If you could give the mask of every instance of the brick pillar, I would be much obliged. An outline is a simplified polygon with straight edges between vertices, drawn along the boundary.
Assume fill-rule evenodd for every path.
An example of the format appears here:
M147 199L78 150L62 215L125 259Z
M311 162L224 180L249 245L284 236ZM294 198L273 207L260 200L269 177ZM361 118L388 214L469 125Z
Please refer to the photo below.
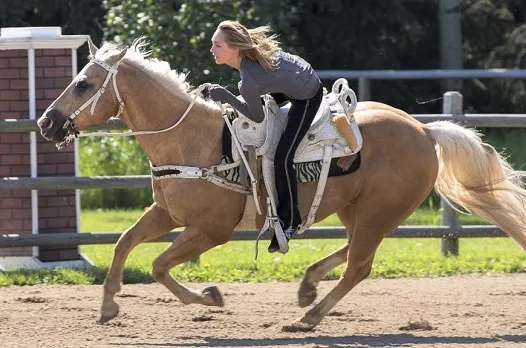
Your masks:
M20 119L29 117L28 116L27 50L6 50L0 52L0 119ZM27 190L0 190L0 234L31 234L31 192ZM0 138L0 177L7 177L30 176L29 133L1 133ZM0 249L0 256L31 256L32 252L30 248L20 248Z
M29 118L28 74L27 50L0 50L0 115L1 119L16 118ZM71 81L71 49L36 49L35 54L36 115L37 119L43 112ZM38 190L39 233L77 233L76 201L74 190ZM32 226L31 215L31 192L27 190L0 190L0 233L9 233L30 234ZM29 133L13 133L11 134L0 134L0 176L30 176L30 160ZM75 176L74 146L58 151L53 144L37 134L37 173L39 177L48 176ZM39 247L39 257L40 261L62 261L79 259L78 247ZM17 249L0 249L0 256L22 256L31 255L31 248L21 248Z

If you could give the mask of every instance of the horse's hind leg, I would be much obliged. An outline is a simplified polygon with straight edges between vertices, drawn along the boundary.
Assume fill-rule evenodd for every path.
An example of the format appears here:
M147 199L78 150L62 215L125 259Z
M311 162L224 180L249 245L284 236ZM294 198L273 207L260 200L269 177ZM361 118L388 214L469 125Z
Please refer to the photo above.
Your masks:
M154 203L151 207L147 209L134 225L122 234L115 246L113 259L105 279L103 289L103 298L99 321L102 323L112 319L118 314L119 308L117 304L114 300L115 295L121 290L122 276L126 259L133 248L142 242L153 239L166 233L178 226L164 209Z
M184 286L172 277L169 272L173 267L191 260L197 257L204 252L220 244L227 242L230 238L233 231L229 233L217 233L220 231L214 231L215 238L210 238L200 228L189 226L175 239L171 246L167 249L154 261L153 268L153 276L156 281L164 285L184 304L188 304L195 303L210 306L223 306L224 302L221 294L215 286L207 288L200 292ZM216 236L223 236L224 238L218 237Z
M361 205L357 208L356 221L349 246L347 258L347 266L335 287L317 304L311 309L305 313L303 317L290 325L283 328L284 331L305 331L312 330L347 293L370 274L374 257L377 249L384 237L393 231L414 209L407 209L396 202L391 203L386 200L379 204L373 199L369 199L369 204ZM372 205L374 200L377 205Z
M302 318L289 325L283 327L283 331L307 331L312 330L347 293L370 274L375 253L378 246L383 238L383 233L377 230L357 226L355 231L348 251L347 266L336 286L317 304L313 308L306 312Z
M322 259L312 264L307 268L304 276L299 288L298 295L298 303L300 307L305 307L313 303L317 296L316 288L319 281L329 272L336 267L344 263L347 259L349 245L348 241L344 246ZM346 228L349 240L350 240L353 232L355 221L355 208L354 204L351 204L337 212L341 221Z
M346 261L349 244L346 245L322 259L310 265L306 270L298 291L298 305L301 307L305 307L313 303L317 296L317 292L316 288L320 280L330 271Z

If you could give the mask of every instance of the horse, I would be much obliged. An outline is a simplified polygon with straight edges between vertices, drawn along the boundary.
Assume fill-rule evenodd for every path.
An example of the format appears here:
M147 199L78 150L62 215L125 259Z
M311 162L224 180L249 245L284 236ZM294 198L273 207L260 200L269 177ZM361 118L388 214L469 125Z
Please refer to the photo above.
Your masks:
M490 145L483 142L478 132L449 121L439 121L423 124L404 111L383 103L369 101L358 103L354 116L363 137L360 168L353 173L329 178L316 218L317 222L336 212L347 232L347 242L334 252L307 267L298 289L298 305L304 308L314 303L317 296L317 284L334 268L346 262L346 266L334 288L300 317L289 322L283 330L313 330L336 304L358 284L369 276L376 251L381 242L415 211L433 189L450 202L478 215L501 228L522 247L526 250L525 204L526 192L523 182L524 173L516 170ZM62 145L91 125L104 123L116 115L127 123L153 166L179 165L209 168L220 163L223 120L218 106L201 95L186 80L186 76L172 69L167 62L149 57L143 40L136 40L129 48L107 43L98 48L88 39L91 59L37 121L42 137ZM121 289L124 263L131 250L140 243L153 239L179 227L185 228L153 263L152 277L170 291L184 304L199 304L207 306L224 306L223 296L217 286L208 287L200 291L187 287L169 274L171 268L196 258L207 250L229 241L243 214L247 195L215 184L209 181L192 178L152 180L153 203L119 239L103 285L102 301L98 319L102 324L117 316L120 309L114 297ZM307 214L317 183L311 182L298 185L299 210L304 218Z

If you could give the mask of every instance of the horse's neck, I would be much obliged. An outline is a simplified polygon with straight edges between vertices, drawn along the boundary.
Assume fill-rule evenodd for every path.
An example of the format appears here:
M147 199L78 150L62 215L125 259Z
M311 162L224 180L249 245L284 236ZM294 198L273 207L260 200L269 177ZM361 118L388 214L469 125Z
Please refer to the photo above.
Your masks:
M153 164L158 165L174 164L204 167L219 163L220 157L222 129L223 123L218 111L212 112L196 101L182 122L172 130L150 135L138 135L137 138L143 149ZM122 93L125 105L123 118L132 131L157 130L166 129L178 122L190 104L193 98L183 98L164 88L151 79L141 78L133 83L127 83Z

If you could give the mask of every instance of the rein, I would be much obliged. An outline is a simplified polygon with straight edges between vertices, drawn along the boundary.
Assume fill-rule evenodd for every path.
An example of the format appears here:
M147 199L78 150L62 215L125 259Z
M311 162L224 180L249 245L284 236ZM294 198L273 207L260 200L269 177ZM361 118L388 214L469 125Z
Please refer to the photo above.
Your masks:
M120 115L124 108L124 103L119 93L116 81L116 76L118 72L118 62L112 66L98 59L94 58L90 61L104 68L108 73L103 84L95 94L69 116L63 128L71 131L72 137L103 136L119 136L148 135L162 133L174 129L187 117L197 98L200 92L211 85L205 82L196 89L195 94L191 102L177 122L168 128L152 131L148 130L142 131L131 131L118 133L104 132L78 133L74 123L74 118L78 115L91 104L90 112L93 114L98 101L104 92L111 78L116 96L119 103L119 109L116 118ZM210 168L189 167L176 165L162 166L158 167L150 166L155 179L172 178L181 178L204 179L218 185L243 194L250 194L250 190L241 185L229 182L215 173L224 171L240 166L240 160L230 164L217 165ZM257 212L261 215L261 208L258 200L257 191L257 180L251 170L248 161L229 121L226 113L221 103L217 103L221 113L233 137L235 145L241 155L241 159L245 165L251 180L251 187L256 206ZM161 173L164 171L171 171L173 174L155 176L155 173Z
M81 106L70 115L62 128L72 128L78 137L97 136L123 136L146 135L162 133L176 128L186 117L195 103L197 97L201 91L209 86L209 83L202 84L196 89L195 94L191 102L177 122L171 126L164 129L158 130L131 131L118 133L98 131L100 132L82 133L77 132L74 123L74 118L78 115L91 104L90 113L93 114L98 101L101 95L105 93L106 87L111 79L113 84L113 88L117 99L119 103L119 109L115 117L118 118L124 109L124 103L117 88L116 78L118 71L118 62L112 66L94 57L90 62L97 64L109 72L108 73L103 84L95 94Z

